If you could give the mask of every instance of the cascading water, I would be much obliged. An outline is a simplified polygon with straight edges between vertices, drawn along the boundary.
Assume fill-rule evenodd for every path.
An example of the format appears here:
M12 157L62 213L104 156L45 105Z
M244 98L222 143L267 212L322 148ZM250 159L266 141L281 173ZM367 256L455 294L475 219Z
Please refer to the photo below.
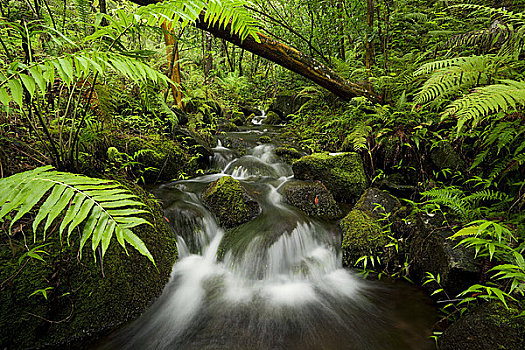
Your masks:
M174 266L170 281L162 295L142 317L111 337L101 348L108 349L418 349L433 348L428 340L429 311L413 292L363 280L350 271L342 269L340 254L336 248L340 242L333 224L314 221L283 202L278 189L293 176L290 166L277 161L271 145L261 145L251 148L244 157L234 158L232 151L219 144L215 149L214 165L223 167L222 173L176 182L162 186L154 192L165 204L165 213L178 235L179 260ZM263 211L254 219L234 229L235 236L220 262L217 258L224 232L201 202L200 197L207 184L222 176L237 177L251 192L260 194L257 198Z

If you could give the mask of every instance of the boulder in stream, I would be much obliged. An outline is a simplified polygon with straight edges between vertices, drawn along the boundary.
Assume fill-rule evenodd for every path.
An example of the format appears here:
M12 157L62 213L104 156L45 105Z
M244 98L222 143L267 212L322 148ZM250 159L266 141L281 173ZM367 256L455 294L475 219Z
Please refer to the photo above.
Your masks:
M44 261L25 257L24 238L20 232L12 236L0 234L0 279L2 283L0 291L0 349L74 349L86 347L88 341L96 339L138 317L161 293L169 278L171 270L177 256L175 234L168 226L157 202L138 187L128 187L151 208L152 217L148 214L146 218L155 226L143 225L131 229L142 240L155 259L156 267L144 256L128 246L127 255L114 237L111 242L102 262L98 253L94 259L90 244L84 248L82 260L78 259L80 235L75 232L68 238L69 244L56 232L48 233L46 240L47 245L42 248L50 254L41 254ZM46 297L36 290L46 290ZM34 247L31 240L29 247Z
M265 124L273 125L277 125L282 123L281 117L275 112L273 111L269 111L265 120L264 121Z
M342 216L342 213L332 195L321 182L294 181L292 182L288 182L283 185L282 192L286 202L298 208L309 216L312 217L318 217L330 220L334 220Z
M316 153L302 158L293 163L294 178L301 180L321 181L334 196L335 199L342 202L353 203L359 198L367 186L368 182L364 171L363 162L359 154L352 152L346 152L337 154L321 153Z
M518 317L519 311L513 308L506 309L504 305L499 302L492 302L487 304L481 305L461 316L459 320L446 329L439 339L439 350L477 350L494 349L517 350L525 349L525 317Z
M380 256L384 250L384 246L388 243L388 238L377 221L371 217L366 212L359 210L353 210L341 220L339 224L343 234L343 238L341 247L343 255L343 266L349 267L353 267L359 258L363 256Z
M226 228L230 228L241 224L248 221L258 215L260 211L259 203L250 197L246 191L238 181L229 176L224 176L213 182L208 186L203 194L203 202L215 215L222 226Z
M353 209L357 209L366 212L370 216L377 220L384 218L392 214L402 206L399 200L386 191L375 188L368 188L359 199L355 205Z
M441 286L437 286L433 283L425 284L425 288L431 291L441 287L450 295L456 295L480 280L480 263L475 260L474 249L469 249L462 246L456 247L457 242L447 239L454 233L443 224L444 217L439 214L432 214L420 213L404 220L405 229L400 225L396 225L396 230L406 230L411 237L410 250L409 254L412 261L410 271L410 277L417 281L423 281L428 271L435 276L440 275L441 279Z

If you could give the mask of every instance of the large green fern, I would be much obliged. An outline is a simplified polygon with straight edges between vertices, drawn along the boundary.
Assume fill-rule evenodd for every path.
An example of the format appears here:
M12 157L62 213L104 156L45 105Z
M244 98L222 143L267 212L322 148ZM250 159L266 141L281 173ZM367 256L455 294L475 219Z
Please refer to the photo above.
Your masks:
M472 121L473 126L479 123L482 117L502 111L506 111L519 106L525 105L525 81L501 80L500 84L490 85L478 88L474 92L470 93L455 101L446 108L443 117L453 116L459 119L457 126L459 132L461 130L466 121Z
M148 212L143 209L144 204L136 200L136 196L121 188L118 183L54 170L49 166L44 166L30 171L22 172L0 180L0 221L6 218L9 213L17 213L10 220L9 232L16 222L31 211L37 211L33 223L34 240L38 240L37 234L40 224L44 222L42 239L45 240L47 231L60 215L62 217L58 228L60 237L66 234L68 239L75 229L80 228L82 232L79 249L80 255L87 240L91 240L91 247L94 252L100 246L103 257L114 234L122 247L126 250L126 241L155 264L154 259L141 239L132 232L131 228L144 224L151 225L148 221L138 216Z

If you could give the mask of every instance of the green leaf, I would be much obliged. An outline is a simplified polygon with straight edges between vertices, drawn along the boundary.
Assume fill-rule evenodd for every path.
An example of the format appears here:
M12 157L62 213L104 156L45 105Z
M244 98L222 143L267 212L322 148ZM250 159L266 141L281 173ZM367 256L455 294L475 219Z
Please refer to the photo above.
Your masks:
M0 90L0 102L7 107L9 107L9 104L11 100L11 98L7 92L5 88L1 87Z
M12 95L14 101L18 104L21 109L23 105L23 89L21 83L16 79L11 79L8 81L8 85L11 91L11 95Z
M33 78L25 74L20 74L20 79L21 79L31 98L32 99L33 99L36 88L36 84Z

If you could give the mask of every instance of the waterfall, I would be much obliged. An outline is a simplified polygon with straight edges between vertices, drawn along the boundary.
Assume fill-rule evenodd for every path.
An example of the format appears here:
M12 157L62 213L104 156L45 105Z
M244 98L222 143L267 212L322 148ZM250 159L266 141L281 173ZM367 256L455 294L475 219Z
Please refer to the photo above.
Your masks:
M244 157L234 158L233 152L219 143L215 149L214 164L222 168L221 173L179 181L162 186L154 193L165 202L165 213L178 236L179 261L174 265L170 281L161 296L143 316L109 338L101 348L110 349L424 349L433 347L426 337L429 322L415 306L423 304L407 290L400 291L385 284L366 281L353 272L342 268L339 249L340 239L332 224L310 219L295 208L286 204L279 192L280 187L293 176L290 166L280 162L273 152L274 145L257 145L248 150ZM218 178L229 175L239 180L245 186L260 194L258 200L263 212L251 221L235 229L235 234L242 238L234 245L226 246L222 260L217 258L225 232L201 201L201 195L206 185ZM403 304L403 312L396 310Z

